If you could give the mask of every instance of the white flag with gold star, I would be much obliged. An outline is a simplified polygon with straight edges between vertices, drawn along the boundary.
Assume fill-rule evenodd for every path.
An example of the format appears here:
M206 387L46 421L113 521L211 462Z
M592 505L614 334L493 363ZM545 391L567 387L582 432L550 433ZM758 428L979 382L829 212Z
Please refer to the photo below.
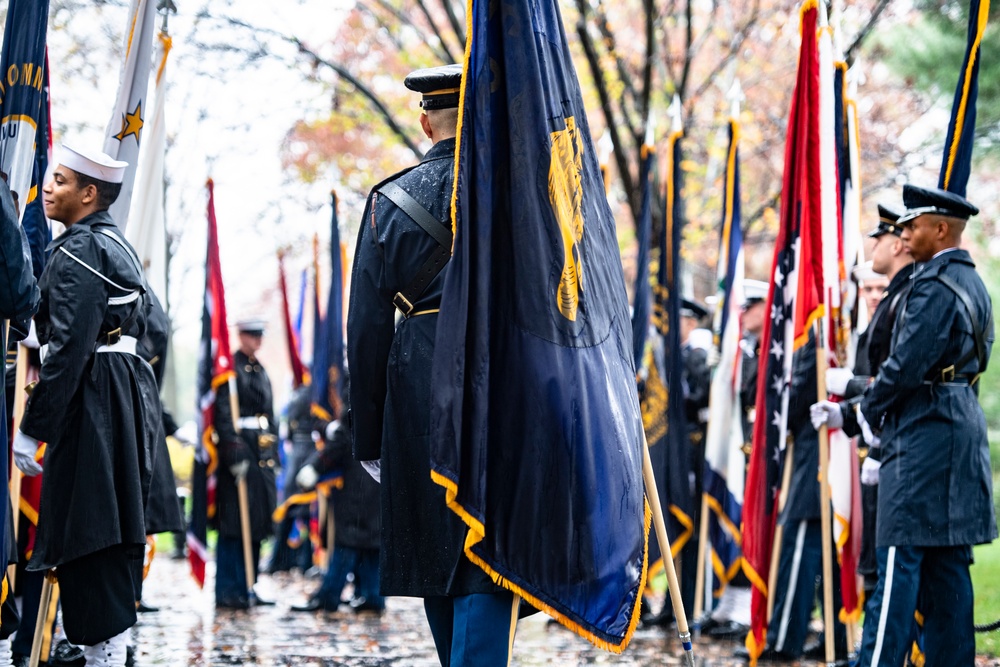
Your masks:
M109 211L119 228L124 230L127 223L142 137L152 53L152 46L155 30L156 0L132 0L125 32L124 57L117 100L106 132L104 152L113 158L129 162L123 181L121 194Z

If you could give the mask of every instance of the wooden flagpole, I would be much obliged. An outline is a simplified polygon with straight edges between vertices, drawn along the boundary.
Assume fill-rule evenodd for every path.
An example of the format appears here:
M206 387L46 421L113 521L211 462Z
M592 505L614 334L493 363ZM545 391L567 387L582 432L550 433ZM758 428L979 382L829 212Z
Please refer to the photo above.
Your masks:
M248 489L246 475L236 480L241 528L242 546L245 571L245 578L248 594L248 600L251 606L255 603L254 585L255 581L250 523ZM235 374L229 378L229 397L234 429L238 435L241 431L239 423L239 407Z
M826 662L831 665L835 662L833 601L831 492L828 481L829 465L829 434L827 425L823 424L819 430L819 459L820 467L819 474L821 513L824 613L824 631ZM817 387L817 401L824 401L828 398L826 388L827 352L823 319L819 318L815 324Z

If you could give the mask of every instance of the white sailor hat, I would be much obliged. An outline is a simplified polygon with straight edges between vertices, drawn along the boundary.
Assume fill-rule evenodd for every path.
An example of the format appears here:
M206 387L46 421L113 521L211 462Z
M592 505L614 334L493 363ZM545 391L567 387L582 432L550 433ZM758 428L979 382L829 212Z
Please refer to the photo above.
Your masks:
M768 295L769 287L768 283L762 281L750 279L744 281L745 308L756 303L766 301Z
M872 265L872 261L868 261L858 265L852 271L853 276L857 282L863 283L885 277L884 275L873 270Z
M109 183L118 184L122 183L125 171L128 166L127 162L116 160L102 152L96 151L85 151L63 144L59 159L60 164L76 172L95 179Z
M236 322L236 327L239 332L255 335L262 335L266 329L266 322L263 318L255 317L248 317L240 320Z

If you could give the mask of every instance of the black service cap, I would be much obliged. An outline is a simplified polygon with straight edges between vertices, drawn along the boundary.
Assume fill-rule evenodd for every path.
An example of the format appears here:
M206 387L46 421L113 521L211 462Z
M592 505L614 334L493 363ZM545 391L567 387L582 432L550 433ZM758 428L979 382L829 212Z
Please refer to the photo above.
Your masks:
M420 105L424 110L437 109L457 108L459 104L459 96L463 66L459 64L451 64L442 66L417 70L408 75L404 80L404 84L408 89L422 93L422 99Z
M875 238L887 233L893 234L898 237L902 234L903 226L897 222L903 214L894 208L878 203L879 221L875 229L868 234L868 238Z
M897 222L901 226L924 214L936 214L965 220L979 213L979 209L962 196L939 188L926 188L909 184L905 184L903 190L903 202L907 209Z

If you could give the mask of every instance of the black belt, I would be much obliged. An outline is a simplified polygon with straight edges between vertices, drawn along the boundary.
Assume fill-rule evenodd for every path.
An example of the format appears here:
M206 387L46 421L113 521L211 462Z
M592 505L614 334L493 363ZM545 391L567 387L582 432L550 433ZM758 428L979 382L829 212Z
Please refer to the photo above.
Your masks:
M113 345L119 342L122 337L122 327L117 328L108 332L100 334L96 342L101 345Z
M934 385L935 384L947 384L964 385L973 386L979 377L979 374L956 374L953 365L933 373L924 380L924 384Z

